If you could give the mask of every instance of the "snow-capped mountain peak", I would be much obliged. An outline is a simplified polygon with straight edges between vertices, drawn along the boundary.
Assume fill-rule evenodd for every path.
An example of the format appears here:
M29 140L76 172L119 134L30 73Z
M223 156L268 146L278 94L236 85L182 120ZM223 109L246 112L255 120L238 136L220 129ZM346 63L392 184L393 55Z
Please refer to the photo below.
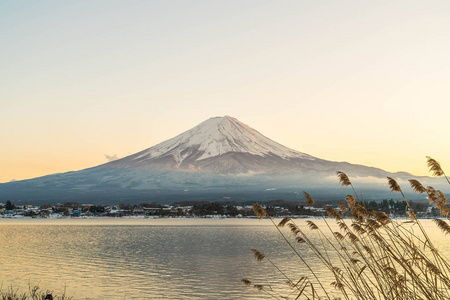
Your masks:
M133 159L139 160L142 159L154 159L171 154L178 164L181 164L185 158L192 156L195 152L196 156L195 161L199 161L229 153L244 153L261 156L274 155L284 158L313 158L306 154L285 147L278 143L274 142L257 131L234 118L228 116L211 118L203 122L191 129L173 138L145 150Z

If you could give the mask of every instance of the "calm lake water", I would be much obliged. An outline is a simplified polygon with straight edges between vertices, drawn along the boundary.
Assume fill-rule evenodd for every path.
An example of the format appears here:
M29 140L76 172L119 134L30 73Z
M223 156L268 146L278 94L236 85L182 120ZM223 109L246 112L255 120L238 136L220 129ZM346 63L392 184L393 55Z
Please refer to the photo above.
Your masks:
M265 295L252 288L246 287L240 282L244 277L258 284L269 284L275 289L287 291L285 281L269 263L257 263L249 249L255 248L263 252L292 277L298 279L307 272L268 220L240 219L0 219L0 280L3 288L11 286L27 290L29 285L37 285L50 289L60 295L66 286L66 293L76 299L263 299ZM447 240L430 220L423 220L422 224L428 228L441 251L447 251ZM299 249L312 265L316 263L316 257L299 245ZM319 226L324 226L323 220L315 220ZM305 222L299 219L298 224L303 226ZM318 275L326 276L325 270ZM332 278L324 280L331 282Z

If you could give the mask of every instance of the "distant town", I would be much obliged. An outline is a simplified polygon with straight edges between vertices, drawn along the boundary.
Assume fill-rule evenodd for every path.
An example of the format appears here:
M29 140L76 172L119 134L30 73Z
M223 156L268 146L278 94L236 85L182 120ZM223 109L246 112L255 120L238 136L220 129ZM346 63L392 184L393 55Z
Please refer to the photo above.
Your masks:
M162 218L190 217L197 218L245 218L254 217L252 206L253 202L241 202L226 201L220 202L194 201L178 202L171 205L163 205L156 203L142 203L138 204L122 203L115 205L98 205L69 202L53 204L45 204L40 206L30 205L17 205L10 200L5 203L0 203L0 218L77 218L100 217L123 217ZM275 200L259 203L265 208L269 215L274 217L293 216L321 216L326 215L324 207L328 205L339 211L338 202L320 202L315 206L307 206L303 203L280 200ZM379 202L372 201L364 204L367 208L372 210L383 211L393 216L405 216L406 206L405 201L395 201L391 199L386 199ZM435 207L424 203L410 202L411 206L418 217L424 218L439 217L439 210Z

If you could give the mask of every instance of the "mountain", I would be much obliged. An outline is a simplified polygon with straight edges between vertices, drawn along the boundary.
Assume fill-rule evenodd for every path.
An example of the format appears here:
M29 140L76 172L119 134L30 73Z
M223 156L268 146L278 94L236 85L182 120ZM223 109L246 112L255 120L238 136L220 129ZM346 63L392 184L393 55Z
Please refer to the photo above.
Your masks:
M289 171L295 171L296 167L292 165L292 161L303 161L308 162L316 159L312 156L290 149L269 139L254 129L231 117L230 116L210 118L193 128L173 138L135 154L103 165L106 167L179 171L186 171L209 172L226 174L253 173L285 173Z
M210 118L191 129L173 138L137 153L103 165L104 168L112 168L146 170L200 172L223 174L284 174L315 173L334 174L336 170L352 171L355 175L364 176L383 176L388 173L380 169L345 163L341 163L324 160L286 147L268 138L249 126L230 116Z
M278 197L299 197L298 188L315 188L322 191L339 187L335 175L336 170L342 171L354 178L376 177L381 178L388 176L400 178L412 177L407 173L390 173L381 169L342 162L335 162L322 159L288 148L268 138L235 118L226 116L212 118L173 138L137 153L102 165L80 171L57 174L21 181L0 184L0 200L47 201L60 201L73 200L99 202L107 202L112 200L169 202L175 199L199 199L208 200L232 197L239 199ZM330 197L336 193L331 192Z

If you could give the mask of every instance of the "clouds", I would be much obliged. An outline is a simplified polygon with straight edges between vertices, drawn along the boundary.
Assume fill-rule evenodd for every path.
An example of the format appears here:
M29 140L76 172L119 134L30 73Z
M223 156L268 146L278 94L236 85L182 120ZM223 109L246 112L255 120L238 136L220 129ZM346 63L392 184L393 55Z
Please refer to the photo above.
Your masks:
M111 155L105 154L105 158L109 161L108 162L114 161L118 159L117 154L115 154Z

